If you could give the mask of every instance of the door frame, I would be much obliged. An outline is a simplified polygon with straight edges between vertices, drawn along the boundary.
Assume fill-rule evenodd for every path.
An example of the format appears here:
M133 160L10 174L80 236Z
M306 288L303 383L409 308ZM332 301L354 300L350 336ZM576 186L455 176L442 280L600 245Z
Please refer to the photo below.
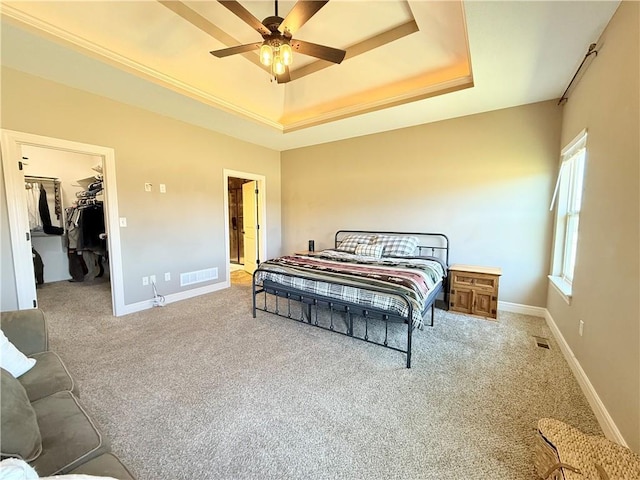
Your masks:
M229 177L233 177L251 180L256 180L259 192L258 197L259 219L258 217L259 231L259 258L262 260L266 259L267 243L267 237L266 233L267 227L266 202L266 176L258 174L238 171L224 168L223 171L224 193L223 206L224 210L225 240L226 264L226 280L230 283L230 261L229 222L229 194L228 181Z
M2 129L0 146L1 150L6 200L13 257L13 265L19 310L34 308L34 302L37 298L31 249L31 241L26 235L29 231L26 196L24 194L24 173L19 168L19 163L22 159L21 146L26 145L102 157L104 189L105 226L107 235L113 315L118 316L124 314L124 291L119 223L115 161L115 151L111 148L10 130Z

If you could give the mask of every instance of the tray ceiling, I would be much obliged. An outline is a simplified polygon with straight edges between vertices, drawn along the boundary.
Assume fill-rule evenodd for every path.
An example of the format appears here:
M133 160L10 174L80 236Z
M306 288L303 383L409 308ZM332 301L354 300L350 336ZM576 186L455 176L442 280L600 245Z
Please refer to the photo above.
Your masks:
M170 91L292 139L292 141L259 141L263 136L251 135L252 140L279 150L311 143L311 135L324 142L322 132L332 132L360 122L362 132L367 133L430 121L428 107L416 115L418 106L441 105L444 99L468 96L473 100L466 109L454 101L439 116L443 118L559 97L587 45L597 39L619 2L519 2L403 1L331 0L294 34L294 38L346 50L345 61L336 65L294 52L290 83L277 84L259 63L257 51L218 59L209 51L262 40L259 34L216 1L147 1L1 2L3 22L26 33L10 28L3 29L3 64L22 69L24 43L48 41L166 88ZM274 1L241 1L242 5L260 20L274 14ZM279 1L279 15L285 17L296 2ZM402 121L380 122L384 119L401 118L404 111L409 115ZM45 65L31 66L30 70L45 69ZM357 128L344 136L358 135ZM557 15L568 15L563 23Z

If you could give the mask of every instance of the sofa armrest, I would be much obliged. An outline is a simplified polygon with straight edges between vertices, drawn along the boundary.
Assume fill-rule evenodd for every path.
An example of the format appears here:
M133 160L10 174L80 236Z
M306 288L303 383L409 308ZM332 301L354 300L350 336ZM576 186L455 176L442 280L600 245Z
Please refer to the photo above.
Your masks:
M10 311L0 313L0 325L2 330L11 343L26 356L49 350L48 334L46 322L43 311L39 309L28 309L30 310Z

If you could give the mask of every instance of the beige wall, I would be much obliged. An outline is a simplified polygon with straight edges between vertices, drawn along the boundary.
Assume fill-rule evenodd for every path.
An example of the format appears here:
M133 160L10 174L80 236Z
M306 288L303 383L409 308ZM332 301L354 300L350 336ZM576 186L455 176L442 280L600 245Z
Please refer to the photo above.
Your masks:
M170 294L188 289L179 285L179 273L217 266L219 273L218 283L226 278L227 253L225 249L224 198L223 168L265 175L267 184L268 257L280 252L280 153L105 98L10 69L4 68L2 72L2 128L115 148L119 215L127 218L128 226L121 229L122 259L124 274L125 304L152 299L151 287L142 287L141 278L153 274L157 275L160 294ZM154 192L150 194L144 191L144 182L154 183ZM167 194L160 195L156 187L161 183L167 184ZM7 244L3 230L2 258L4 266ZM164 272L172 272L171 282L164 282ZM3 265L3 286L8 279Z
M640 90L639 43L640 5L636 2L623 2L600 39L598 54L571 94L564 108L561 143L566 144L584 128L588 129L586 172L572 300L568 306L554 288L549 287L547 308L606 408L629 445L640 452L640 341L639 174ZM583 337L577 334L580 319L585 323Z
M546 301L552 217L548 210L559 157L561 110L553 101L534 104L289 151L282 153L283 250L288 252L305 248L308 239L315 239L319 249L332 247L334 232L339 229L354 229L441 232L449 235L451 243L451 262L501 267L503 271L499 300L544 308Z

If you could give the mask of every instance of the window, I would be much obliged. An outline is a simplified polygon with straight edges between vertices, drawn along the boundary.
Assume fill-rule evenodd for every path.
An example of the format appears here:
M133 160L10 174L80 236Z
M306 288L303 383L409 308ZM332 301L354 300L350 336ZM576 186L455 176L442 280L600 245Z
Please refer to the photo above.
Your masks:
M550 279L566 298L571 296L578 241L579 221L582 199L586 154L586 146L587 134L584 130L568 145L562 150L562 162L551 208L552 210L556 201L557 211L555 230L553 270Z

